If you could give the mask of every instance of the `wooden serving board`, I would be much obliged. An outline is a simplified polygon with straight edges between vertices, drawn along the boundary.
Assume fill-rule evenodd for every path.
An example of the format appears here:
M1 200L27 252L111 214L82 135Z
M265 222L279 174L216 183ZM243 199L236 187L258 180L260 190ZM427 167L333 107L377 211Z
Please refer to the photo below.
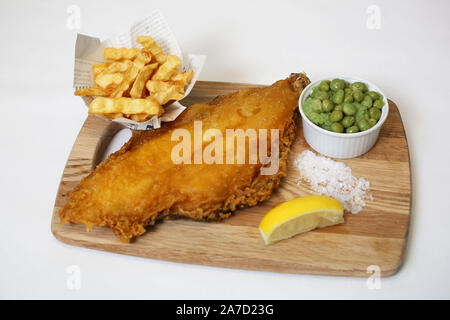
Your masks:
M309 232L266 247L259 233L258 226L264 214L281 202L313 193L307 186L297 184L299 173L292 163L298 154L309 147L304 139L301 127L289 155L287 176L282 179L280 186L269 199L257 206L237 211L232 217L221 222L200 222L184 219L163 221L129 244L121 243L111 230L105 227L94 227L93 232L87 232L84 225L60 225L58 211L65 204L68 193L100 162L104 151L113 136L124 127L118 124L96 116L88 116L78 136L68 159L61 181L55 204L51 229L56 238L68 244L130 255L177 262L230 268L280 272L369 277L368 267L372 265L378 266L382 276L392 275L400 268L407 237L410 214L411 189L408 147L401 117L395 104L389 100L390 109L389 116L381 131L379 140L373 149L364 156L343 161L352 168L354 176L366 178L371 184L371 190L374 200L368 201L363 211L356 215L345 213L345 224ZM216 96L257 85L199 81L191 93L184 101L185 105L210 101Z

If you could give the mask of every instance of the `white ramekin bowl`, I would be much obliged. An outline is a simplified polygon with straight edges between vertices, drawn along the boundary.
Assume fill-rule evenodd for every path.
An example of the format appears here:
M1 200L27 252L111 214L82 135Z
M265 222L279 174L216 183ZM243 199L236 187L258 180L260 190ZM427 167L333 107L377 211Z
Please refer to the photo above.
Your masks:
M324 78L309 84L302 92L299 99L299 108L302 118L303 134L308 144L316 151L326 156L336 158L353 158L361 155L369 151L375 144L378 138L380 130L388 115L389 109L387 98L376 86L368 81L354 77L337 76ZM313 87L317 86L323 80L331 80L337 78L342 79L349 83L358 82L362 82L367 85L369 91L374 91L383 95L384 105L381 110L381 116L377 124L368 130L356 133L337 133L326 130L316 125L309 120L304 113L302 107L303 103L309 95Z

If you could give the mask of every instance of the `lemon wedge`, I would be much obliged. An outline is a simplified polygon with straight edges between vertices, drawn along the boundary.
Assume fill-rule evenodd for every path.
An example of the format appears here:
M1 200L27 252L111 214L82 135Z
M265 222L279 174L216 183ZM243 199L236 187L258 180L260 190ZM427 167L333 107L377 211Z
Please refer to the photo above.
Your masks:
M339 224L344 222L343 215L344 211L342 206L336 199L325 196L308 196L297 198L283 203L270 210L262 219L259 226L259 230L266 245L272 244L278 241L289 238L295 235L315 229Z

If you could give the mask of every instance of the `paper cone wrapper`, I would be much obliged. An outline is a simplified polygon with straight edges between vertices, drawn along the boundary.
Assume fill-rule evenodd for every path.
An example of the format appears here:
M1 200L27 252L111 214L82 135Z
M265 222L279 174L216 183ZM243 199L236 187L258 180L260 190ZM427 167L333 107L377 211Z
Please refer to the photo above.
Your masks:
M155 10L146 18L132 25L129 30L104 41L97 38L81 34L77 35L75 54L74 82L73 85L75 90L92 87L94 84L94 77L92 66L99 63L105 62L103 55L103 49L107 47L125 47L130 48L134 47L141 48L136 42L137 37L142 35L151 36L162 48L167 55L176 55L181 59L182 63L181 69L183 72L193 69L194 75L188 86L186 87L184 97L188 95L194 86L198 78L206 59L206 55L188 54L183 54L169 26L159 10ZM162 122L168 122L174 120L187 108L177 101L164 107L164 112L160 117L155 116L145 122L138 122L123 118L118 118L110 121L118 122L131 129L136 130L148 130L160 128ZM87 107L93 99L93 97L82 97Z

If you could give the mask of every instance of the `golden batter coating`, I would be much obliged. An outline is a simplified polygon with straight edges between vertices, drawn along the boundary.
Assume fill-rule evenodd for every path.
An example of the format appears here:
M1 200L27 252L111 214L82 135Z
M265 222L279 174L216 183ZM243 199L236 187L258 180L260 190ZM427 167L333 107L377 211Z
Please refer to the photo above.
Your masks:
M89 230L94 226L108 226L125 242L146 232L146 227L165 217L184 217L199 220L218 220L228 217L237 209L254 205L268 198L286 171L287 156L294 138L299 94L309 81L305 74L293 74L290 78L278 81L269 87L243 90L218 98L208 104L199 104L188 107L175 121L163 124L162 128L149 131L136 131L128 142L118 151L101 164L71 192L65 205L59 212L61 223L78 223L85 224ZM203 133L212 128L220 131L225 139L227 129L255 129L258 133L261 128L268 131L268 140L266 154L270 154L270 129L279 129L279 168L275 173L268 175L261 175L261 168L271 164L261 164L259 157L257 163L249 163L249 143L245 143L246 159L245 164L226 164L226 150L224 141L223 164L194 164L194 121L201 121ZM185 129L191 136L191 164L181 163L176 165L171 156L172 150L180 141L172 141L172 135L175 129ZM202 151L212 142L202 140ZM258 147L261 142L258 134Z

